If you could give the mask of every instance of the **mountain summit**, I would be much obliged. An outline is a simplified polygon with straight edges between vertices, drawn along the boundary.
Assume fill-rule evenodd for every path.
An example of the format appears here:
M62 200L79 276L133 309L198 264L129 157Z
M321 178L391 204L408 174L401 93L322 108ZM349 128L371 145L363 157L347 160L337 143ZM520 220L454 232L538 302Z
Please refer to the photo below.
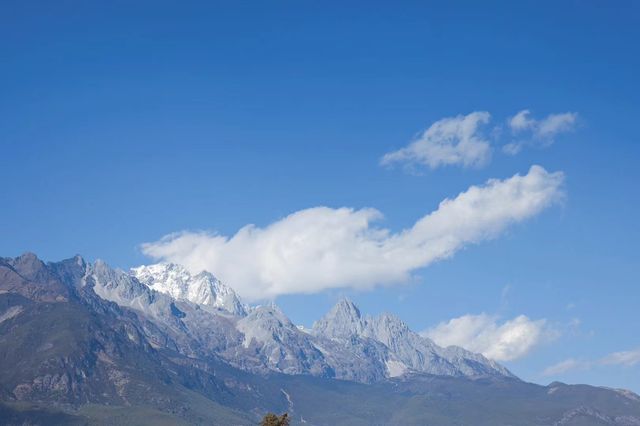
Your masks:
M31 253L15 258L0 258L0 422L7 424L87 424L86 416L128 413L123 423L135 423L138 414L148 423L148 410L169 424L255 424L255 416L268 410L289 411L298 424L452 424L449 407L455 407L457 424L496 425L585 424L640 425L640 407L635 394L590 387L573 387L556 383L547 387L524 383L499 364L458 347L443 348L416 333L395 315L364 316L351 300L341 300L310 330L301 330L275 305L246 308L232 290L205 272L193 275L178 265L164 264L140 267L130 271L114 269L102 261L88 263L78 256L61 262L44 263ZM37 403L59 408L55 418L34 408L34 416L45 416L46 421L36 422L24 409L26 403ZM495 405L487 409L485 394L511 408ZM75 410L84 404L94 404L88 412ZM536 400L535 413L530 412L529 400ZM573 418L590 422L571 423Z
M354 346L374 342L382 347L384 354L381 360L386 367L385 377L393 377L418 372L449 376L481 376L502 375L508 377L515 377L506 368L480 354L473 353L458 347L441 348L431 340L410 330L408 326L396 316L387 313L376 317L362 316L358 308L349 299L342 299L321 319L314 324L311 334L339 342L346 347L353 347L354 354L358 352Z
M129 273L112 269L100 261L93 266L89 265L87 277L93 284L97 294L124 307L133 309L164 332L166 337L190 356L206 357L213 353L233 366L249 371L262 373L273 371L288 374L306 374L368 383L412 373L425 373L450 376L468 377L513 376L507 369L479 355L457 348L440 348L431 341L413 332L398 318L388 315L375 318L362 315L354 303L346 299L340 301L308 331L299 330L276 305L245 308L230 287L225 286L210 273L204 272L194 276L181 266L172 264L160 264L135 268Z
M314 323L313 328L313 333L330 338L349 338L353 336L357 336L361 334L363 330L363 323L361 313L354 303L345 297L337 303L323 318Z
M205 271L193 275L185 268L180 265L165 263L132 268L131 272L134 277L154 290L169 295L176 300L186 300L199 305L205 305L221 309L235 315L246 315L246 310L234 290L225 285L212 274Z

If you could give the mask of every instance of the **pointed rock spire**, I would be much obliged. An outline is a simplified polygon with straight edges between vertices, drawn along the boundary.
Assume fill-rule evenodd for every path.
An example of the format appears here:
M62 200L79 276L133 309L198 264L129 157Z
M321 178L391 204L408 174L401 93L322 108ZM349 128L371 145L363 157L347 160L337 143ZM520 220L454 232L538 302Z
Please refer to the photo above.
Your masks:
M347 298L343 298L321 319L314 323L312 331L317 334L332 338L348 338L352 336L361 334L364 323L360 312L356 305Z

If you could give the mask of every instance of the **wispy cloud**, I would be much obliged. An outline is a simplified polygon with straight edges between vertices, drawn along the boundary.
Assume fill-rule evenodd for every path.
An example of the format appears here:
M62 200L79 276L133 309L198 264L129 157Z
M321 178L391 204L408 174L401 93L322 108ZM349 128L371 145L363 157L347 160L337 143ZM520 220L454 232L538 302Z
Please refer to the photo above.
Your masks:
M399 163L410 166L421 165L434 169L442 166L459 165L466 167L481 166L489 161L491 154L490 143L481 133L480 129L482 125L488 123L491 115L483 110L465 115L460 115L439 120L434 123L409 145L399 150L385 154L381 160L381 165L389 165Z
M557 337L558 332L547 324L546 319L532 320L526 316L521 315L512 319L500 322L498 317L485 314L478 315L465 315L442 323L422 333L442 346L456 345L472 351L481 353L491 359L498 361L509 361L521 358L527 355L536 347Z
M444 118L436 121L417 136L415 140L401 149L387 153L380 160L381 165L388 166L399 164L410 170L422 167L433 169L446 166L481 167L489 163L492 153L492 143L496 144L507 136L511 138L510 142L502 146L503 153L515 155L527 146L545 147L553 144L559 134L571 131L575 128L579 116L576 112L554 113L540 119L533 118L529 109L520 111L506 121L506 126L510 132L502 132L503 125L494 127L491 132L484 132L482 127L491 121L491 114L486 111L477 111L467 114Z
M570 358L548 367L541 373L545 376L554 376L562 374L568 371L580 369L584 369L589 368L589 363L579 360L572 358Z
M611 353L597 360L581 360L570 358L548 367L541 373L545 376L556 376L570 371L591 369L600 366L614 366L631 367L640 364L640 348L634 350L615 352Z
M559 134L573 130L578 118L578 114L574 112L570 112L555 114L551 114L540 120L532 118L529 110L526 109L519 112L508 120L508 125L515 140L503 146L503 151L508 154L513 155L517 154L526 146L537 146L542 147L552 145L555 141L555 137Z
M608 355L600 360L600 363L604 365L612 365L633 366L640 363L640 348L633 350L629 351L625 351L615 352Z
M231 237L205 232L181 232L166 236L159 241L143 244L142 251L153 259L183 264L193 272L207 270L217 275L249 300L270 298L283 294L312 293L331 288L349 288L363 289L406 282L413 271L453 255L463 247L496 237L508 226L536 215L562 197L563 173L551 173L539 166L532 166L527 175L516 175L505 180L492 179L480 186L473 186L454 198L442 201L436 210L420 219L410 228L397 233L374 225L383 216L376 209L364 209L316 207L296 212L263 228L248 224Z

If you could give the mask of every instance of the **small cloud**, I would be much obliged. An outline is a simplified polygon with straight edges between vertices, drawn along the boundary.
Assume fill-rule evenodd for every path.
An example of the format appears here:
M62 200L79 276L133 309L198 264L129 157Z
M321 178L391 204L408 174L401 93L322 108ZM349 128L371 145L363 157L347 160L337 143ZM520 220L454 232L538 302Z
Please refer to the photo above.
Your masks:
M629 367L640 363L640 348L636 349L636 350L616 352L610 354L600 360L600 364L607 365L620 365Z
M445 346L453 345L462 347L468 350L481 353L491 359L498 361L510 361L524 357L536 347L545 342L555 339L559 334L556 330L549 327L545 319L532 320L523 315L503 322L499 321L497 317L484 314L478 315L465 315L439 324L433 328L426 330L422 334L430 338L440 345Z
M541 138L554 138L558 133L572 131L577 120L578 114L571 112L566 113L556 114L551 114L544 119L537 123L536 135Z
M555 114L551 114L540 120L532 118L529 110L526 109L519 112L508 120L508 125L513 135L519 139L506 144L502 148L503 152L510 155L516 155L526 146L532 146L545 147L554 143L556 135L573 130L578 118L578 114L574 112L570 112Z
M529 118L530 112L529 110L523 110L519 112L509 120L509 126L513 132L519 132L530 129L535 126L536 122L535 120Z
M436 121L414 141L404 148L384 155L381 160L381 165L390 165L400 163L410 166L420 165L434 169L442 166L457 165L465 167L479 167L488 163L491 153L489 141L481 135L480 130L481 125L488 123L491 115L485 111L477 111L469 114L446 118Z
M583 370L588 370L600 366L613 366L632 367L640 363L640 348L627 351L614 352L594 361L582 360L577 360L573 358L570 358L546 368L542 373L545 376L556 376L570 371Z
M380 161L381 166L400 164L413 171L418 166L434 169L446 166L481 167L487 164L491 157L491 147L490 140L498 141L505 132L502 125L498 125L489 130L487 137L481 128L492 120L488 111L476 111L465 115L443 118L433 123L412 142L403 148L385 154ZM553 144L557 135L573 130L579 115L574 112L551 114L539 120L532 117L529 109L523 109L506 121L506 126L515 139L502 147L503 152L509 155L516 155L526 146L546 147Z
M519 142L512 142L507 144L503 146L503 152L510 155L516 155L522 150L526 143L527 142L521 141L517 141Z
M572 370L583 369L589 369L589 363L579 360L572 358L570 358L553 365L546 368L542 373L542 375L547 376L556 376Z

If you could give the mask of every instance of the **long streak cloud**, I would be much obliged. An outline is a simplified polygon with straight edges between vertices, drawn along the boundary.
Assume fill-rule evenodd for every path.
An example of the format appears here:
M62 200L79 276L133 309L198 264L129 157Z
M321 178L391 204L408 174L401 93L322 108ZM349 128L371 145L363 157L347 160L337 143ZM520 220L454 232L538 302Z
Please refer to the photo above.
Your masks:
M406 282L414 271L451 256L466 246L499 236L510 225L531 218L562 198L563 172L547 172L543 167L533 165L526 175L515 175L504 180L492 179L480 186L472 186L455 197L442 201L436 210L419 219L412 227L396 233L375 224L383 215L374 209L315 207L295 212L265 227L246 225L230 237L213 233L185 231L168 235L158 241L142 244L143 253L158 261L180 263L193 272L208 270L236 289L246 299L252 301L272 298L282 294L313 293L332 288L368 289L380 285L391 285Z

